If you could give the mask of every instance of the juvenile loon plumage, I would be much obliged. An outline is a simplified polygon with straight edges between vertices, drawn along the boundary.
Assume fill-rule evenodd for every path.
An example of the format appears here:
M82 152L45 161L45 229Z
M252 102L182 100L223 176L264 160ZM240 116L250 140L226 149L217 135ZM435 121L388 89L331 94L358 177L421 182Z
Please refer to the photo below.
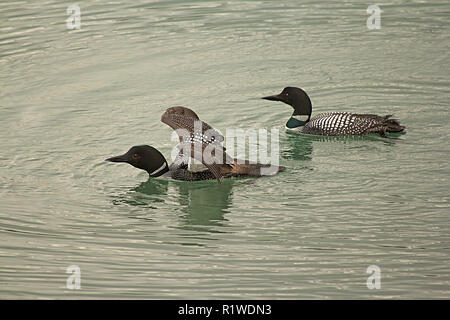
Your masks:
M294 87L286 87L280 94L271 96L263 97L263 99L283 102L293 107L294 111L290 118L286 124L286 128L290 130L306 134L334 136L362 135L366 134L377 133L384 137L386 132L402 132L405 128L395 119L391 119L392 115L381 116L373 114L358 114L343 112L331 112L319 114L311 118L312 108L312 104L310 99L304 90Z
M224 139L217 131L206 123L200 120L195 112L185 107L173 107L166 110L160 120L169 126L177 132L180 142L177 156L173 163L169 166L163 155L155 148L147 145L133 146L125 154L106 159L106 161L128 163L137 168L147 171L150 177L163 177L186 181L210 180L216 179L220 182L222 178L242 176L252 176L256 177L273 174L283 171L285 167L266 164L253 163L232 158L226 152L221 143ZM190 171L187 166L190 157L202 162L208 169L201 171Z

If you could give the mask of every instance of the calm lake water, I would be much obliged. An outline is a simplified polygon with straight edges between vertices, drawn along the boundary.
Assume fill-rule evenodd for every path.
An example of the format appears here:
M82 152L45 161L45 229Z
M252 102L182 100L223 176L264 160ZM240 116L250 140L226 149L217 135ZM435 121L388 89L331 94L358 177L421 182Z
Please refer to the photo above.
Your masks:
M0 1L0 299L156 298L340 299L409 298L450 298L450 172L449 168L450 30L450 3L446 1L385 1L381 2L381 29L368 29L368 1L78 1L81 11L81 30L68 30L66 25L68 1ZM147 174L128 165L103 162L105 158L125 152L131 145L148 144L157 147L168 159L176 142L170 139L172 130L159 120L166 107L184 105L194 109L202 119L223 132L228 128L280 130L280 162L288 170L274 177L190 183L147 178ZM324 138L287 133L283 127L292 111L288 105L259 99L289 86L303 87L313 101L313 114L330 111L393 114L408 128L407 133L388 140L376 136L361 138ZM67 289L68 266L78 266L81 273L81 289ZM367 289L368 267L374 265L379 268L381 289Z

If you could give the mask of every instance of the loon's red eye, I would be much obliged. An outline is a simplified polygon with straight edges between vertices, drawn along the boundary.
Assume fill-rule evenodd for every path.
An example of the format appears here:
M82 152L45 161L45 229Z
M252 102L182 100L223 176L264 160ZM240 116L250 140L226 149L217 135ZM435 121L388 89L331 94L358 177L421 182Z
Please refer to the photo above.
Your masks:
M136 153L132 155L132 158L135 159L139 159L140 158L139 154Z

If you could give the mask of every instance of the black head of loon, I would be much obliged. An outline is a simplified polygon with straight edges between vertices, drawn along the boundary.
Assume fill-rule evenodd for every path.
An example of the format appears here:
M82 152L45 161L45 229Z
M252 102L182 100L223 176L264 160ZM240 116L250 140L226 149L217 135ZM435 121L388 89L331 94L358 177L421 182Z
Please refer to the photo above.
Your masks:
M296 87L285 87L281 93L277 95L268 96L261 98L264 99L274 101L280 101L285 103L293 107L294 111L290 119L286 125L288 127L295 127L306 124L310 120L312 111L312 105L311 101L309 97L304 90Z
M156 177L160 176L169 171L168 165L166 160L162 154L156 149L150 146L146 145L132 146L125 154L109 158L104 161L113 162L123 162L128 163L133 166L140 169L147 171L151 177Z

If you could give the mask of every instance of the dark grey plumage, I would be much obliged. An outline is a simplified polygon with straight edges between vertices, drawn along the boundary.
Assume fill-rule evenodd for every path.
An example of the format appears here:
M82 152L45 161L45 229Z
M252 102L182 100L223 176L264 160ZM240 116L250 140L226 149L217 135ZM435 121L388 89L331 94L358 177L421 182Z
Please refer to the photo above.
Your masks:
M197 181L208 180L212 180L216 179L215 175L209 170L205 170L194 172L196 171L191 171L187 169L176 169L178 170L168 171L170 172L170 176L172 179L184 181Z

